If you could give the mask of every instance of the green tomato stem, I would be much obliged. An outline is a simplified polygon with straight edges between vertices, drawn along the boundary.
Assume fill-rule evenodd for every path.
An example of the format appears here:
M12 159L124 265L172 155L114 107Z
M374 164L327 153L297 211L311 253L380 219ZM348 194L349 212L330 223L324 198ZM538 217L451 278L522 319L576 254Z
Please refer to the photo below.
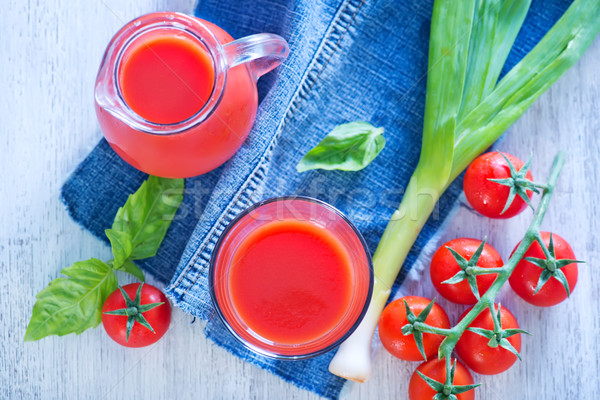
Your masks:
M451 388L453 384L452 377L450 372L452 368L451 354L449 356L445 358L446 370L447 371L445 383L445 389L450 388ZM449 393L443 393L448 397Z
M432 212L441 192L426 184L422 186L418 178L419 174L415 173L409 182L406 192L399 208L394 214L388 224L373 258L374 270L374 287L371 301L361 324L340 347L330 364L329 371L339 376L359 382L364 382L370 377L371 371L370 348L371 340L378 323L379 317L387 301L396 277L400 271L402 263L397 260L404 260L426 221ZM498 274L492 285L463 319L451 329L438 331L446 337L439 348L440 357L450 357L458 339L480 312L494 304L495 297L531 244L539 234L539 229L564 161L564 152L559 152L555 158L550 175L537 210L524 238L512 256L502 268L481 270ZM422 326L423 331L439 328Z
M523 239L506 264L499 270L498 275L492 285L481 298L473 307L466 316L453 327L440 346L439 351L439 357L449 359L456 344L464 332L477 316L486 308L493 309L495 299L501 288L507 280L532 243L537 240L540 234L540 226L546 212L558 178L565 161L565 154L561 150L556 156L553 163L548 181L540 202L533 219ZM496 325L496 318L493 311L494 324ZM450 374L450 369L447 369L447 373Z
M501 328L501 323L497 315L497 311L494 304L489 304L488 307L490 311L492 318L494 326L494 332L498 332Z
M466 272L475 275L498 274L497 273L502 270L500 269L502 268L492 268L472 267L468 267Z
M554 256L550 253L549 249L544 242L543 238L541 236L541 232L538 232L538 234L535 239L539 244L542 249L543 252L546 259L546 260L550 261L554 259Z
M457 2L435 0L432 17L426 106L421 157L399 209L394 214L384 233L374 257L375 279L373 297L365 317L354 333L344 342L331 362L329 371L337 375L360 382L368 379L371 370L370 353L370 342L393 283L407 254L441 194L475 157L487 148L519 118L538 97L578 60L600 30L600 3L596 0L575 0L559 20L533 49L496 84L499 69L490 74L478 70L477 66L502 65L507 53L492 48L498 62L475 46L472 53L475 64L465 63L469 55L465 50L472 34L466 32L473 24L471 15L473 1ZM553 167L554 176L550 177L547 187L539 186L544 194L536 216L514 259L523 254L534 239L530 232L537 231L565 155L559 154ZM496 293L517 264L509 262L500 272L489 291L490 295L479 302L469 315L471 320L487 305L492 304ZM473 38L478 38L484 48L490 48L484 34L497 35L493 28L482 33L476 28ZM492 84L477 88L477 80L465 79L471 76L488 79ZM511 46L514 39L510 34L505 34L502 46ZM441 354L450 357L453 344L440 349ZM424 195L429 196L434 204L412 200ZM495 26L500 17L496 15L491 23L474 26ZM465 105L455 101L465 92ZM474 65L475 74L467 73L468 65ZM449 344L453 335L449 334L444 341ZM452 44L451 52L446 44Z
M447 336L451 333L450 329L436 327L428 325L425 323L419 322L415 322L413 325L413 329L415 329L425 333L429 333Z

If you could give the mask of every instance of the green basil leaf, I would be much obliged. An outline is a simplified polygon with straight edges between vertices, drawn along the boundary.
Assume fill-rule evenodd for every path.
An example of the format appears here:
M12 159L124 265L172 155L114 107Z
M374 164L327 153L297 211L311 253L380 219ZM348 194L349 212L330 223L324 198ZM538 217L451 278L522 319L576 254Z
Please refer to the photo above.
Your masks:
M133 260L151 257L155 255L166 233L183 198L184 179L172 179L150 176L134 194L130 195L125 205L118 210L112 226L113 230L126 233L131 237L132 249L129 259Z
M128 233L115 230L111 229L106 229L105 233L109 240L111 244L111 248L114 258L112 265L114 269L119 269L125 262L131 253L132 251L132 241L130 236Z
M61 271L67 278L58 278L54 280L36 296L37 300L33 308L33 313L25 334L25 341L34 341L50 335L62 336L71 333L79 334L90 327L96 327L101 321L101 309L106 299L118 286L117 278L111 268L105 263L97 259L93 258L86 261L77 262Z
M385 129L375 127L369 123L360 121L337 125L319 144L308 152L296 166L297 172L303 172L313 169L356 171L363 169L381 152L385 145L385 139L382 135Z
M131 261L127 260L122 266L118 268L118 269L128 273L132 275L138 279L142 282L145 282L145 277L143 272L136 264Z

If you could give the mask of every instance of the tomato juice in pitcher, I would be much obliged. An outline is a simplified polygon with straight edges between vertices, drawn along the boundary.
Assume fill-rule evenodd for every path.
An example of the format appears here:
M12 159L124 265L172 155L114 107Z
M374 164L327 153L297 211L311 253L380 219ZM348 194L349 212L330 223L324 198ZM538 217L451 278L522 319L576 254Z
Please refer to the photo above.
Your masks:
M136 168L153 175L172 178L189 177L208 172L221 165L234 154L245 140L254 122L257 105L256 79L279 65L287 56L289 49L284 39L274 34L259 34L236 40L216 25L184 14L164 12L145 15L128 23L113 37L104 55L96 81L95 94L96 111L103 134L111 146L123 159Z

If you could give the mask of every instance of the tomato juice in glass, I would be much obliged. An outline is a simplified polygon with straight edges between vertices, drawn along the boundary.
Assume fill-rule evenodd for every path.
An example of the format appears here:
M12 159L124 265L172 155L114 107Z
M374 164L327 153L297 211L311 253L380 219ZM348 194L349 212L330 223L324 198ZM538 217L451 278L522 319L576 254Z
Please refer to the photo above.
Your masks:
M163 12L145 15L128 23L113 37L104 55L96 81L95 94L96 112L103 134L113 149L129 164L149 174L173 178L195 176L216 168L232 156L245 140L254 122L257 105L256 79L277 66L287 57L288 49L285 39L273 34L259 34L236 40L216 25L184 14Z
M284 197L263 201L249 208L231 222L219 239L211 259L209 275L211 294L215 308L230 332L247 347L266 356L289 359L306 358L326 352L340 343L351 333L361 320L370 300L373 279L370 255L362 237L353 225L336 209L318 200L305 197Z

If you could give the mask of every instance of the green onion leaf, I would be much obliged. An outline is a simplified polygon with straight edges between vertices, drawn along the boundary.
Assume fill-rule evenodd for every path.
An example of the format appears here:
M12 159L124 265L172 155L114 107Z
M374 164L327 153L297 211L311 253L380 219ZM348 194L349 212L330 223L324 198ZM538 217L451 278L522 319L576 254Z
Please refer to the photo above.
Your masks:
M456 178L476 156L486 149L527 110L529 106L577 61L589 46L600 30L600 2L596 0L575 0L565 13L534 48L502 79L488 96L466 116L460 120L456 130L455 152L451 178Z
M419 233L433 211L435 204L445 189L468 165L478 155L486 149L520 117L536 99L579 59L600 31L600 0L575 0L565 13L536 46L497 83L500 71L529 6L529 0L467 0L463 1L436 0L433 9L430 38L429 65L421 156L398 208L391 217L373 257L376 284L367 313L357 330L340 347L330 366L330 371L336 375L362 382L370 375L371 365L358 356L354 365L348 365L353 353L363 354L368 352L377 321L406 257ZM558 171L563 161L559 153L554 167Z
M456 117L460 109L467 68L469 41L474 10L474 0L455 1L449 0L437 0L433 9L430 38L429 63L422 145L420 159L413 177L418 187L441 191L447 185L452 165L454 146L454 133L457 122ZM417 190L417 196L423 190Z
M474 20L470 38L467 70L460 112L458 120L473 110L495 87L503 66L524 20L532 0L477 0L474 12Z

